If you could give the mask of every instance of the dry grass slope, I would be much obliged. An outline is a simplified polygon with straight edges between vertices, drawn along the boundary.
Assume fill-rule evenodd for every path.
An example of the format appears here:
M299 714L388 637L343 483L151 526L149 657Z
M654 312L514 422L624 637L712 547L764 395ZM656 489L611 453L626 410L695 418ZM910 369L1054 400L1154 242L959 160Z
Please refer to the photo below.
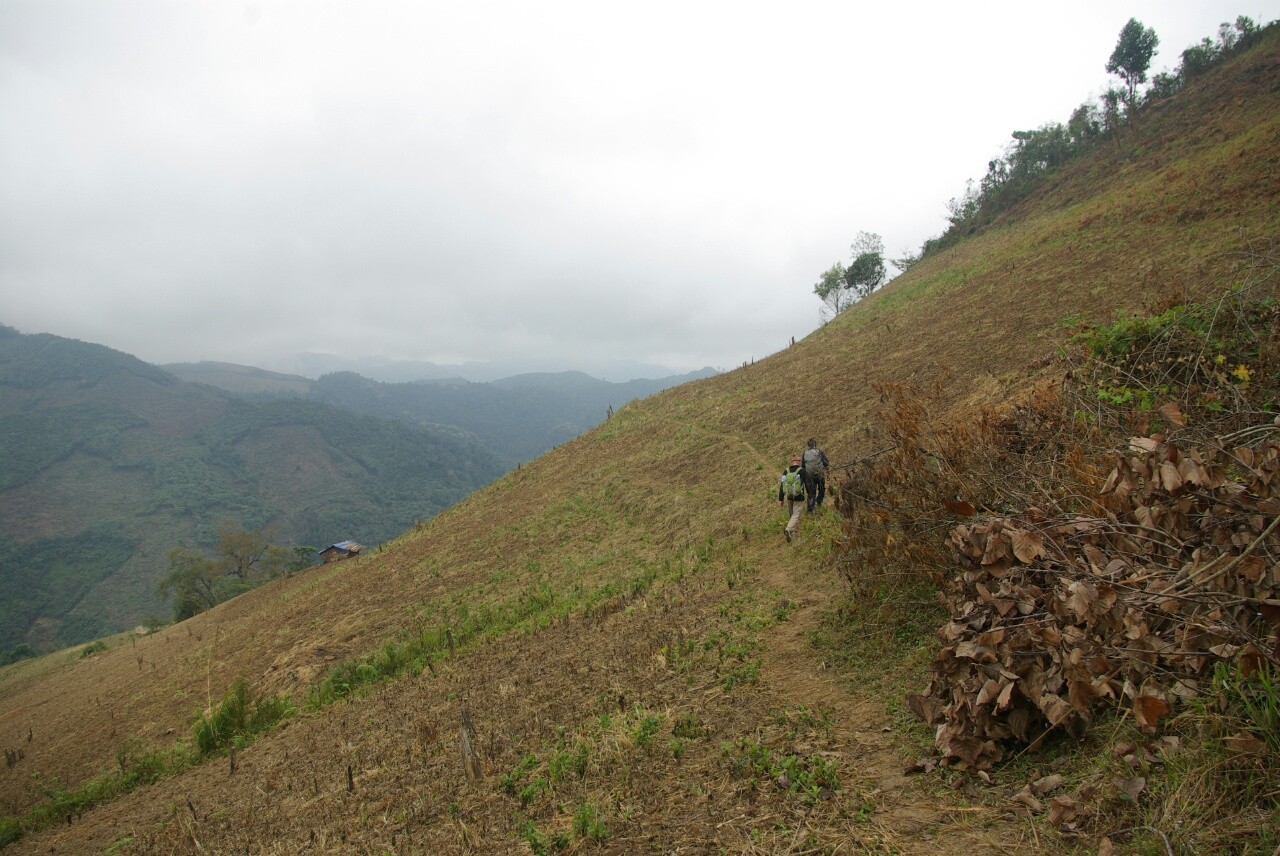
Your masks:
M233 773L227 759L213 759L16 842L13 852L264 853L513 853L544 852L933 853L941 846L987 852L1030 850L1036 832L1015 814L972 802L930 780L901 777L922 733L892 717L881 699L817 653L809 640L842 592L825 544L835 522L821 515L808 519L795 546L783 545L774 494L776 472L807 435L818 436L838 466L875 447L867 431L875 381L941 382L950 408L1006 399L1037 378L1036 361L1062 341L1065 316L1105 319L1183 292L1229 285L1243 248L1280 237L1280 47L1273 38L1149 116L1119 150L1109 146L1064 173L1046 193L989 231L927 261L813 335L764 361L629 405L600 427L523 467L372 555L276 582L149 637L121 638L91 658L65 651L0 673L0 742L24 753L0 778L0 806L15 815L40 802L53 782L70 788L115 765L125 740L168 747L242 675L258 690L303 696L332 666L406 636L496 619L485 607L524 603L522 624L490 637L477 636L418 676L381 683L365 694L299 714L238 753ZM460 749L464 711L479 777L470 777Z

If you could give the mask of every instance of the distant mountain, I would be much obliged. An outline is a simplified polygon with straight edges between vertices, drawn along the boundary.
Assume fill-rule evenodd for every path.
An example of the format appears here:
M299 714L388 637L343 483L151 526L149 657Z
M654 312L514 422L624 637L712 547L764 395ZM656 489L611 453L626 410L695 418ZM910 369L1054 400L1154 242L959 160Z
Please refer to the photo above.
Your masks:
M474 382L488 382L520 374L539 373L559 373L565 367L548 365L543 361L532 359L516 362L470 362L459 364L436 364L426 361L398 360L376 357L350 358L314 353L300 353L277 361L271 368L281 372L317 379L325 374L351 372L385 383L394 383L459 378ZM592 364L584 364L574 367L593 377L619 382L635 379L660 379L675 374L671 369L651 364L615 359Z
M0 649L24 640L41 649L70 644L132 626L149 613L166 614L152 594L172 546L208 544L219 521L229 517L248 528L271 527L279 544L318 546L349 538L371 546L390 539L497 477L504 465L456 431L445 431L367 416L299 397L252 401L209 386L190 383L126 354L96 345L50 335L25 335L0 326L0 620ZM215 373L223 383L234 377L242 390L295 391L308 381L223 365Z
M273 372L258 368L222 362L205 361L194 363L181 363L160 366L165 370L185 381L207 384L240 395L269 394L295 394L302 396L309 390L312 380L301 376Z
M580 372L530 373L479 384L456 378L387 384L350 372L330 373L315 381L216 362L165 366L183 379L205 382L248 397L297 397L339 406L360 414L395 419L415 426L430 427L460 438L472 438L486 447L505 468L533 458L605 420L609 410L685 382L717 374L710 368L684 375L611 383Z

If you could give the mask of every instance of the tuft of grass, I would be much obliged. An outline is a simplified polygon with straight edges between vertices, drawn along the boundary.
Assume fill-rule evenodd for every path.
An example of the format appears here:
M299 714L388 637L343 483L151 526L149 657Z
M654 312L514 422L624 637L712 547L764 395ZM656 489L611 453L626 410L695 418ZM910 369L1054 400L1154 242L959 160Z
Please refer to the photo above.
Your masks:
M638 721L630 730L631 737L635 745L640 748L645 747L658 732L663 722L663 716L647 713L637 706L633 712Z
M107 650L107 645L101 640L97 640L86 645L81 649L80 658L84 659Z
M608 839L609 835L608 828L601 818L598 810L594 803L585 800L576 807L573 822L573 832L578 837L600 843Z
M840 788L837 770L834 765L821 755L775 754L766 744L743 737L735 744L725 744L722 750L739 776L750 776L768 782L792 795L799 797L807 805L813 805Z
M562 832L555 832L549 835L540 831L532 819L526 821L523 829L522 836L535 856L546 856L563 851L569 846L570 842Z
M294 708L287 699L276 696L252 696L245 679L237 678L222 701L206 716L202 715L194 726L193 733L196 756L201 759L225 751L232 746L243 747L259 734L272 728L283 719L293 713Z
M1247 676L1225 663L1219 663L1215 670L1213 681L1229 714L1233 714L1247 724L1248 729L1267 744L1272 756L1280 756L1280 687L1269 661L1262 660L1257 669Z
M588 744L579 740L572 749L560 751L553 755L548 763L548 777L553 784L574 778L581 779L585 777L590 751Z
M520 784L528 774L538 767L539 763L537 756L531 753L523 758L513 769L503 774L499 778L500 788L509 795L515 796L520 791Z
M1094 794L1080 832L1111 839L1118 852L1163 854L1171 851L1209 856L1271 856L1280 844L1280 768L1265 757L1233 750L1227 742L1244 724L1232 707L1222 710L1222 699L1198 698L1167 724L1159 741L1118 716L1109 738L1091 737L1086 751L1076 751L1074 762L1061 770L1068 780L1080 783L1076 798L1087 792ZM1121 758L1114 747L1127 744L1137 748ZM1136 794L1120 786L1142 783ZM1056 831L1042 827L1052 837Z

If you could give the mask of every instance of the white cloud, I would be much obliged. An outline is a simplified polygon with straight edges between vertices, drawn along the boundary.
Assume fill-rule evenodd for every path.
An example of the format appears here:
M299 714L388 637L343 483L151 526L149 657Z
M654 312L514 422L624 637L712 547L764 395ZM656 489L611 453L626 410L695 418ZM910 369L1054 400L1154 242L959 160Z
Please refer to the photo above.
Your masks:
M1106 82L1104 64L1128 16L1154 27L1163 43L1155 65L1172 68L1181 49L1242 12L1262 22L1277 16L1277 0L1246 10L1218 2L1139 2L1122 11L1097 0L1051 10L1021 3L798 4L728 3L215 3L0 1L0 322L102 342L155 361L211 359L264 363L301 349L434 360L537 358L570 367L604 355L689 369L707 362L727 367L775 349L816 326L818 304L810 285L862 229L881 233L891 256L942 230L943 205L998 152L1011 131L1062 119Z

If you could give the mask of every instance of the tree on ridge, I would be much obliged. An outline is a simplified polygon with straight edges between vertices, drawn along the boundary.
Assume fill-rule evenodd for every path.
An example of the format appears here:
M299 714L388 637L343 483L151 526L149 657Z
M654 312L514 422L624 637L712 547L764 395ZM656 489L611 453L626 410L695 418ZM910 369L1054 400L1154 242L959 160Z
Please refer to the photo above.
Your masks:
M1122 77L1128 88L1127 102L1131 116L1136 106L1136 94L1137 86L1146 81L1146 75L1159 40L1153 29L1143 25L1135 18L1131 18L1122 29L1116 46L1106 65L1106 72Z

